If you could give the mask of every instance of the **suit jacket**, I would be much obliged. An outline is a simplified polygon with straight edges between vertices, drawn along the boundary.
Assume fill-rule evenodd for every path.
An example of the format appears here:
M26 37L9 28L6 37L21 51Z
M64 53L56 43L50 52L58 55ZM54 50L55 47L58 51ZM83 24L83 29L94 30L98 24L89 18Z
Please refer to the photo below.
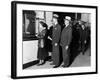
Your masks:
M71 26L67 26L69 27L65 27L62 31L61 36L60 45L66 47L64 46L69 46L71 42L72 38L72 30Z
M56 24L53 28L52 41L53 46L55 43L59 43L60 39L61 30L61 26L58 24Z
M80 39L81 41L85 41L87 39L88 33L87 28L82 29L82 28L81 26L79 30L80 34Z
M52 36L53 26L51 26L49 30L48 28L48 32L47 32L49 37L52 38Z

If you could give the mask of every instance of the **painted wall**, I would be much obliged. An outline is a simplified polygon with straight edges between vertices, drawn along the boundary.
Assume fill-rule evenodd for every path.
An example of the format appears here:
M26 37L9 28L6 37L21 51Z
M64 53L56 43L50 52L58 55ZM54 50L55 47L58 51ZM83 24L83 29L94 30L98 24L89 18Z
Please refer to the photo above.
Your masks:
M33 40L31 41L24 41L23 44L23 64L36 60L37 60L37 56L38 44L38 40Z
M82 13L81 18L81 20L87 22L91 23L91 18L90 20L91 16L90 18L91 14L87 13Z
M48 26L48 29L52 24L52 22L51 21L53 16L53 12L46 12L46 22Z

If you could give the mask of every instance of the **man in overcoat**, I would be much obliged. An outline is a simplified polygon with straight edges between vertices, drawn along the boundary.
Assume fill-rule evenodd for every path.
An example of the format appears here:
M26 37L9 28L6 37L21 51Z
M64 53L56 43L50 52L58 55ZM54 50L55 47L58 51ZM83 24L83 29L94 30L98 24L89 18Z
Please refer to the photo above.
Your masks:
M53 17L53 26L52 39L52 57L53 63L51 64L55 65L52 67L55 68L59 67L60 63L60 59L58 58L60 58L59 47L60 38L61 32L61 27L58 22L58 17L60 17L56 14L54 14Z
M70 24L71 20L71 17L67 16L66 16L64 20L65 26L62 31L61 36L60 44L62 48L63 64L62 67L68 67L69 66L70 56L70 45L72 38L72 29Z
M79 29L80 37L79 35L80 39L79 38L80 45L80 49L83 55L84 55L85 51L86 43L87 43L88 33L86 25L85 27L85 22L81 21L82 22L79 21L80 28Z

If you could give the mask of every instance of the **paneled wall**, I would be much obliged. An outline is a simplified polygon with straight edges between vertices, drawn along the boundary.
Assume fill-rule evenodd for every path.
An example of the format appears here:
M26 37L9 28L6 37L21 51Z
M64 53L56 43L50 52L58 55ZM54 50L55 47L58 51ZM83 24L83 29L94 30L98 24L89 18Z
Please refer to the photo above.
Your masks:
M51 19L52 21L53 12L46 12L46 22L48 26L48 29L52 24Z
M87 22L91 23L91 14L87 13L82 13L81 16L81 20Z

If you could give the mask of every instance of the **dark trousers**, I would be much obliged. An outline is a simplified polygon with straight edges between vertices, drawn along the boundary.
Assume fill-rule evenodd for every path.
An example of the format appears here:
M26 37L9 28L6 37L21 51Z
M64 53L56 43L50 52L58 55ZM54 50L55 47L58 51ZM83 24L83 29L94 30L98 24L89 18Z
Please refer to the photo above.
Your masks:
M62 52L64 65L67 66L69 65L70 58L69 51L70 51L68 47L67 51L63 45L62 48Z
M85 50L85 45L84 41L81 41L80 45L82 53L84 54Z
M52 52L53 50L52 55L53 64L56 66L58 66L60 62L59 56L60 57L59 49L59 45L55 46L56 45L53 45L53 48Z

